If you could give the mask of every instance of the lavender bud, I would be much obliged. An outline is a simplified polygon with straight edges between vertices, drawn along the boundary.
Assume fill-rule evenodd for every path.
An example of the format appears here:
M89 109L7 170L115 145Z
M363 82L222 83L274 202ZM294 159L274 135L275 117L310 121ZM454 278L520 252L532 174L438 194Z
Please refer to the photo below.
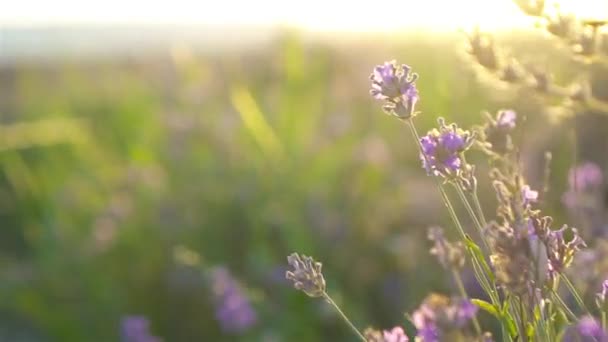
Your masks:
M286 271L286 278L294 283L294 288L302 291L311 297L321 297L325 295L326 284L322 272L322 265L320 262L316 262L313 258L304 255L300 256L298 253L294 253L287 257L289 265L293 268L293 271Z

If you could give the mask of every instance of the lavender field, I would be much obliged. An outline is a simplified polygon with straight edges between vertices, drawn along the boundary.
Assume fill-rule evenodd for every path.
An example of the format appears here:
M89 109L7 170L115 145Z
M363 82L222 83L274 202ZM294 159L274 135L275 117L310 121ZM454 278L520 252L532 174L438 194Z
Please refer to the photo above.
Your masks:
M184 34L181 28L168 29L1 29L0 47L0 341L264 341L442 341L608 341L606 326L608 273L608 25L520 3L521 15L537 19L535 27L499 31L433 32L414 29L390 33L351 33L317 34L294 29L214 31L203 26Z

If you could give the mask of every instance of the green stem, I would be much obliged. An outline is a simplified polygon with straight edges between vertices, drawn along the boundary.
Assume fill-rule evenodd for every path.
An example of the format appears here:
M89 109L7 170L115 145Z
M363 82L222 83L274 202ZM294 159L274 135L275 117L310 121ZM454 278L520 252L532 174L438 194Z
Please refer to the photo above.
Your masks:
M577 303L583 311L588 314L589 312L583 300L578 293L578 292L567 276L564 274L562 274L561 277L563 279L566 286L574 297Z
M327 293L323 293L323 297L328 303L332 305L339 314L344 321L351 329L362 341L367 342L367 340L361 333L348 318L340 308L331 298Z
M481 222L484 227L487 226L487 221L484 214L478 196L476 188L472 195L473 201L479 216L481 220Z
M488 244L483 234L483 229L484 227L478 218L465 194L461 188L461 187L455 184L454 186L469 215L473 221L477 229L482 242L486 251L490 251Z
M577 317L570 309L561 298L557 293L556 291L552 291L553 295L553 296L561 307L564 313L565 312L573 321L577 321L578 319Z

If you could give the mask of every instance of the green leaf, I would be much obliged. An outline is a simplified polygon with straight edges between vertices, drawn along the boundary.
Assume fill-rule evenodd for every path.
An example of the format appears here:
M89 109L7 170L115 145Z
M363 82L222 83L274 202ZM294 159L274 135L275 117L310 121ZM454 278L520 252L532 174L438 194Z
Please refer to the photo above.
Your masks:
M471 299L471 302L483 310L491 314L500 320L501 319L501 315L498 311L495 306L490 303L480 299Z
M495 283L495 278L493 273L491 269L487 263L484 255L482 251L478 245L474 242L467 233L465 236L465 242L467 246L472 252L483 268L491 283Z

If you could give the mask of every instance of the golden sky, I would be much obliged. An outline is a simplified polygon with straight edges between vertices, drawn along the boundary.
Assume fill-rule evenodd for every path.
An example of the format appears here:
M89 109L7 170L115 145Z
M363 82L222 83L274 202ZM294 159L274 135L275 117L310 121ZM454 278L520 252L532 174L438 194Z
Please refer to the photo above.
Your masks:
M444 30L467 28L478 25L485 29L506 29L528 25L532 22L520 12L511 0L386 0L380 1L358 0L310 0L302 1L282 0L180 0L164 1L142 0L113 0L93 1L71 0L5 0L0 11L0 26L40 26L72 24L187 24L252 25L289 25L309 30L330 31L387 31L405 28L420 27ZM581 16L596 15L603 12L608 17L608 0L559 0L562 8L574 11Z

